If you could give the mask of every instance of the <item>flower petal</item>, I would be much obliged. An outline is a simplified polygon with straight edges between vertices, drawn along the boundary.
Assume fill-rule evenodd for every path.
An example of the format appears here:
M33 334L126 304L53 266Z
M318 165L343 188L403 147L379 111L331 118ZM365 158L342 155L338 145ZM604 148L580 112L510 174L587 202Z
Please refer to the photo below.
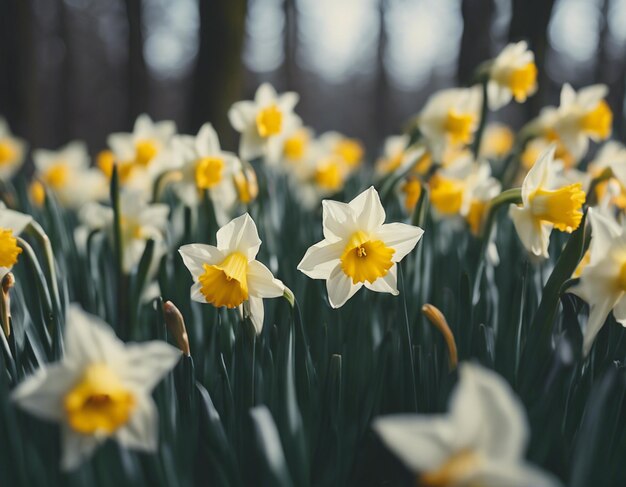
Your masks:
M239 132L244 132L254 120L256 109L256 104L251 101L241 101L233 104L228 113L229 120L234 129Z
M344 242L330 242L325 239L310 247L296 268L312 279L327 279L332 271L339 263L339 259L344 247Z
M158 435L159 431L158 414L156 406L153 400L150 396L147 396L138 398L132 415L127 423L115 433L115 437L122 446L128 448L151 452L156 451L158 447Z
M221 150L218 136L211 123L205 123L200 129L196 138L195 141L196 150L198 154L203 157L213 155L217 155Z
M353 210L350 205L345 203L331 200L322 200L323 231L324 237L329 240L335 241L339 239L348 239L352 233L356 231L356 224Z
M362 287L362 283L353 284L351 278L345 274L340 265L337 265L333 270L327 280L327 289L329 301L333 308L339 308L349 299Z
M619 298L615 296L608 296L598 302L591 304L589 317L583 333L583 356L587 356L589 353L597 335L606 321L607 317Z
M251 295L263 298L273 298L282 296L284 292L284 284L279 280L274 277L269 269L259 261L254 260L254 261L249 262L247 277L249 291Z
M32 220L31 216L19 212L4 208L0 209L0 228L12 230L15 236L19 235Z
M397 264L394 264L384 276L377 279L372 283L369 283L367 280L364 284L366 288L376 292L389 293L395 296L399 294L397 287Z
M123 354L116 364L109 364L114 367L121 380L132 385L137 388L148 393L162 380L162 378L172 370L181 358L182 352L178 349L170 345L163 341L155 340L150 342L127 344Z
M373 232L379 229L385 221L385 211L380 200L378 193L374 187L370 187L352 200L349 204L356 216L356 221L358 229L368 232Z
M404 258L417 244L425 231L419 227L401 223L390 223L384 225L376 232L376 236L385 243L386 246L393 248L395 252L392 257L393 262L398 262Z
M61 469L65 471L74 470L91 457L96 449L103 440L95 436L85 435L80 434L73 431L69 427L65 426L61 431L62 450Z
M215 247L210 245L200 244L188 244L180 247L179 252L185 265L189 270L194 278L195 279L204 273L203 264L213 265L218 264L224 260L225 256L222 252Z
M551 165L553 164L556 148L556 144L552 144L540 154L537 160L528 173L525 178L522 185L522 199L525 206L529 205L529 196L536 190L541 187L546 187L549 185L549 181L551 174Z
M257 254L261 244L261 241L258 235L256 225L248 213L245 214L232 220L217 231L217 247L225 253L229 253L237 251L242 253L248 257L248 261L254 259Z
M509 215L515 226L517 233L525 248L532 254L539 257L548 258L548 249L550 236L552 228L550 224L539 223L532 215L528 208L520 207L512 204L509 209Z

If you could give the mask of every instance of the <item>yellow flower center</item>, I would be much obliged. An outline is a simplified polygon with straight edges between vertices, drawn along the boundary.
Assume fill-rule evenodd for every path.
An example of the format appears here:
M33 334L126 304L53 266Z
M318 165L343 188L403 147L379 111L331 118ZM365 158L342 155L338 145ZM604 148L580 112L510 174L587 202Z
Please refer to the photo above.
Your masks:
M286 158L291 161L300 161L304 155L309 141L309 137L307 132L303 130L299 130L286 140L283 147L283 153Z
M459 213L461 208L464 188L463 182L458 180L445 178L440 176L434 176L430 182L430 196L431 202L438 212L444 215L453 215Z
M433 162L430 153L424 153L416 163L413 168L413 173L420 175L426 174L432 165Z
M22 253L22 248L19 247L11 229L4 229L0 228L0 267L5 267L9 268L16 264L19 254Z
M395 252L393 248L387 247L381 240L371 240L367 234L361 231L357 231L351 237L340 258L342 270L352 279L353 284L362 283L366 281L372 283L381 277L384 277L393 265L392 257Z
M403 151L399 151L386 158L380 159L378 163L380 173L387 174L396 171L401 165L404 155Z
M247 204L257 198L259 189L256 174L251 170L244 173L242 170L236 173L233 178L236 190L237 190L239 201L242 203Z
M259 111L256 117L256 125L258 134L262 137L269 137L280 133L282 128L283 117L282 113L275 104L273 104Z
M343 175L339 161L332 159L330 160L326 160L319 163L315 171L314 178L316 184L321 188L330 191L339 191L343 185Z
M422 187L419 179L411 178L402 185L401 190L404 193L405 197L404 203L405 209L409 212L413 210L418 202L422 192Z
M529 94L535 89L537 76L537 70L536 65L532 62L531 62L523 66L515 69L510 72L507 82L507 84L517 102L524 102Z
M606 101L601 100L595 108L583 116L580 121L581 129L586 132L601 139L605 139L609 137L611 133L612 123L613 116L611 110Z
M578 264L572 275L572 278L580 278L584 269L590 262L590 252L591 251L587 250Z
M417 485L420 487L445 487L457 484L461 479L469 474L477 468L480 464L480 459L476 453L470 450L464 450L454 455L449 459L440 467L434 471L424 473L418 477Z
M618 278L618 282L617 284L619 289L622 291L626 292L626 262L624 262L621 266Z
M224 165L224 161L220 158L214 157L205 157L198 160L195 167L195 179L197 188L202 190L205 189L209 189L214 187L221 182Z
M450 139L453 144L462 144L471 142L474 123L474 116L469 113L459 113L453 109L448 111L444 124L444 128Z
M481 149L481 154L487 157L502 157L510 151L514 142L514 135L512 131L505 127L497 127L488 127L486 131Z
M239 252L233 252L226 257L220 264L216 265L203 264L204 273L198 278L201 285L200 290L207 302L217 307L225 306L229 308L234 308L242 304L248 297L247 273L248 269L248 261L245 255Z
M30 184L29 189L29 196L31 201L34 205L38 207L42 207L45 201L45 189L43 185L40 181L36 180Z
M46 170L42 176L42 178L47 185L54 189L59 189L65 185L68 179L69 173L70 171L66 163L62 162L57 162L52 165Z
M487 202L474 199L471 203L466 219L469 225L471 230L474 235L478 235L480 231L483 219L487 206Z
M64 397L64 407L68 422L72 429L83 434L93 434L97 432L112 433L127 423L136 405L135 397L122 383L117 375L106 364L92 364L86 368L81 379Z
M7 139L2 139L4 140L0 140L0 166L12 163L15 159L17 155L17 151L14 145L11 141Z
M125 240L142 239L144 236L143 228L141 224L134 218L128 218L122 215L120 221L123 233Z
M158 152L158 148L156 142L152 140L146 139L144 140L140 140L135 143L135 161L138 165L143 166L148 166L152 159L156 156Z
M129 180L135 168L134 161L117 163L113 151L105 150L99 153L97 157L96 165L105 175L109 179L111 178L114 166L117 164L118 176L120 183L124 184Z
M364 151L362 145L357 140L345 138L338 142L335 148L334 153L342 159L350 168L354 168L358 166L362 159Z
M540 188L529 196L531 210L534 216L540 220L550 222L559 230L570 233L576 229L580 224L583 214L581 209L586 197L584 192L580 183L575 183L556 190L545 190Z

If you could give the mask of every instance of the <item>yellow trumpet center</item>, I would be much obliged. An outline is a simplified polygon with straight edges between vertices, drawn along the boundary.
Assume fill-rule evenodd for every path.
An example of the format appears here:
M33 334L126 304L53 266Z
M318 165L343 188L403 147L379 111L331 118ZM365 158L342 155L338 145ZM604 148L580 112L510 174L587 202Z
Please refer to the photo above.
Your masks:
M517 102L524 102L528 96L533 92L536 86L537 72L536 65L532 62L531 62L523 66L512 70L509 75L507 82L507 84Z
M338 156L351 168L357 167L360 163L362 159L364 151L362 145L357 140L345 138L338 142L335 148L334 153Z
M19 247L11 229L4 229L0 228L0 267L5 267L9 268L16 264L19 254L22 253L22 248Z
M47 185L54 189L58 189L64 186L67 182L70 171L66 163L62 162L59 162L52 165L46 170L42 176L42 178Z
M611 110L606 101L601 100L595 108L583 116L580 121L581 129L591 135L601 139L605 139L609 137L611 133L613 115Z
M422 192L422 187L420 181L414 178L411 178L404 183L401 188L402 194L403 192L405 196L404 203L405 209L410 212L414 209L418 202Z
M342 254L340 259L342 268L345 274L349 276L352 280L353 284L362 283L366 281L372 283L381 277L384 277L393 265L392 257L395 252L393 248L387 247L381 240L371 240L367 234L361 231L357 231L351 237Z
M444 215L453 215L459 213L462 205L464 186L462 181L447 178L439 176L434 176L430 182L430 188L431 192L430 196L431 202L438 212Z
M453 144L463 144L471 142L474 123L474 116L469 113L460 113L453 109L448 111L444 124L444 128L450 139Z
M283 117L282 113L275 104L273 104L259 111L256 117L256 125L258 134L262 137L269 137L280 133L282 128Z
M570 233L575 230L579 226L583 216L582 209L586 196L580 183L575 183L556 190L545 190L540 188L530 195L529 199L532 212L537 219L553 223L558 230L564 231Z
M247 204L257 198L259 189L256 174L251 170L245 172L241 171L236 173L233 178L236 190L237 190L239 201L245 204Z
M29 187L29 196L31 201L34 205L38 207L42 207L45 201L45 189L42 183L38 180L34 180Z
M149 139L139 140L135 143L135 161L138 165L143 166L148 166L152 159L156 156L158 152L158 148L156 142Z
M474 199L471 203L466 219L469 225L471 230L474 235L478 235L480 231L483 219L487 206L487 202Z
M224 168L224 162L221 158L213 157L205 157L198 160L195 167L195 180L197 188L203 190L212 188L221 182Z
M201 285L200 290L207 302L217 307L225 306L229 308L234 308L242 304L248 297L247 273L248 269L248 261L246 256L239 252L233 252L226 257L220 264L214 265L203 264L204 273L198 278Z
M4 140L0 140L0 166L11 163L14 161L17 155L17 151L14 145L11 141L7 139L2 139Z
M322 189L330 191L339 191L343 185L343 175L339 161L331 159L330 160L326 160L319 163L315 171L314 176L315 183Z
M117 375L106 364L92 364L87 367L78 383L65 395L63 402L66 415L69 424L72 429L83 434L93 434L97 432L112 433L127 423L136 405L136 398L122 383Z
M283 151L284 156L291 161L298 161L302 159L306 151L309 141L309 137L307 132L303 130L299 130L290 137L284 142Z
M417 478L417 485L420 487L445 487L458 484L461 479L469 474L477 468L480 463L480 459L476 453L470 450L464 450L454 455L449 459L440 467L436 470L424 473Z

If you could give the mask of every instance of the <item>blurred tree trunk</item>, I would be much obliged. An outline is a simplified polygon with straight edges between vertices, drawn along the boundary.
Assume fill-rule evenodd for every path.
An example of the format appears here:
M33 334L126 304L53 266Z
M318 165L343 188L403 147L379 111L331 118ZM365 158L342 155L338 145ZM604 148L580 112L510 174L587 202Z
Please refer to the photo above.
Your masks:
M148 79L147 70L143 53L143 48L142 5L142 0L125 0L126 9L128 24L128 70L127 74L128 84L128 121L131 125L137 116L147 111L148 107Z
M242 97L242 70L241 53L245 34L246 0L215 1L211 0L198 0L200 21L199 48L193 82L192 96L190 100L191 126L187 128L195 132L204 122L211 121L226 146L233 146L233 133L228 123L227 112L232 103Z
M491 58L494 53L491 52L491 29L492 21L495 10L494 0L463 0L461 8L463 20L463 30L458 62L458 70L457 74L459 84L466 85L470 83L474 72L478 65Z
M284 50L285 56L283 64L283 69L285 84L284 89L297 91L296 84L296 73L297 69L296 62L297 34L297 11L295 5L295 0L285 0L283 5L285 18L285 26L283 35L284 41Z
M544 67L548 44L547 39L547 30L551 17L554 4L554 0L513 0L512 17L509 32L509 42L516 42L522 40L527 40L530 48L534 51L536 64L538 68L538 93L522 106L526 112L526 118L532 118L538 114L545 101L541 94L546 91L547 85L550 82L546 74Z
M377 51L376 81L375 92L375 111L373 119L374 125L372 132L375 136L368 145L367 150L378 150L379 138L388 132L388 80L384 62L385 55L388 41L385 20L388 3L387 0L380 0L379 5L379 35Z

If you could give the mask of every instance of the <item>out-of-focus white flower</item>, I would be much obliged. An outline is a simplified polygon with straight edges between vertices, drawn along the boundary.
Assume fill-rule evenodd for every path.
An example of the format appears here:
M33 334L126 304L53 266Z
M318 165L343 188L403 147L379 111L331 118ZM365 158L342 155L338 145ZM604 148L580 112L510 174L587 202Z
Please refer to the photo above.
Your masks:
M26 143L21 139L13 135L6 121L0 117L0 180L6 181L10 180L13 176L21 167L23 163L26 150Z
M434 160L439 163L447 147L460 147L470 143L473 139L474 133L477 127L480 107L482 99L482 94L479 87L459 88L442 90L436 93L430 98L418 117L418 128L425 139Z
M332 157L338 158L346 167L348 172L351 172L358 168L362 162L364 154L364 149L362 145L358 140L344 136L343 134L333 131L329 131L320 135L318 139L318 145L320 149Z
M5 276L18 261L18 256L22 253L22 249L17 244L16 237L32 222L32 217L28 215L12 210L6 208L4 204L0 204L0 282Z
M314 135L312 129L303 126L297 128L291 133L286 135L283 141L282 154L282 158L284 169L291 170L304 163L309 158L314 139Z
M242 306L245 301L249 302L252 322L259 333L262 329L264 316L263 298L273 298L282 296L285 290L284 284L273 276L267 267L255 259L261 244L255 223L247 213L220 228L217 233L217 246L198 244L183 245L179 250L183 261L193 277L194 283L191 289L191 297L194 301L211 304L216 307L236 308Z
M564 84L561 92L560 105L555 112L549 109L544 111L544 118L553 124L553 129L567 149L577 160L583 157L588 149L589 139L596 141L605 140L611 135L613 118L611 110L604 99L608 92L607 86L600 84L594 85L584 88L577 92L568 84Z
M579 227L582 217L582 206L585 200L585 195L580 182L557 188L555 184L557 167L554 163L555 146L551 146L539 156L538 160L528 173L522 185L522 205L511 205L509 213L517 231L518 235L524 246L532 255L548 258L548 251L549 239L553 228L570 233Z
M323 201L323 225L324 239L308 249L305 255L299 264L298 269L312 279L326 279L329 301L333 308L339 308L363 286L374 291L397 295L397 265L416 245L424 232L421 228L401 223L384 224L385 212L375 188L371 187L347 204L328 200Z
M33 158L36 170L36 178L54 193L61 205L69 208L76 209L90 201L97 201L106 197L108 193L108 186L105 176L97 169L90 168L90 162L86 145L82 142L74 141L55 151L39 149L33 151Z
M508 126L500 123L493 122L486 125L481 143L479 156L485 158L491 158L495 159L503 157L509 153L513 146L515 138L514 134Z
M376 173L381 176L392 173L402 168L407 168L416 163L425 153L425 148L415 146L407 147L411 138L407 135L397 135L388 137L385 141L382 155L376 163Z
M148 204L143 194L135 191L124 191L120 196L120 203L123 255L123 270L128 273L138 264L145 249L146 243L150 238L155 241L151 270L152 272L166 249L164 237L168 221L169 206L165 204ZM103 229L112 241L113 235L114 212L112 208L96 203L89 203L83 207L79 214L79 218L82 224L90 230Z
M490 76L487 88L489 109L496 110L506 105L514 98L519 103L523 102L537 90L537 70L534 60L534 55L524 40L514 44L508 44L494 60L490 70Z
M497 374L479 365L465 363L460 366L460 380L452 394L448 414L431 416L414 414L401 414L379 417L374 422L373 427L384 443L409 469L418 474L418 485L437 487L467 487L477 485L488 487L545 487L558 486L559 482L550 475L527 463L524 459L524 452L528 444L529 430L522 404L515 396L509 385Z
M588 170L591 176L599 176L605 169L610 168L612 172L614 179L618 182L622 189L622 193L626 193L626 147L621 143L617 141L609 141L601 148L596 157L589 165ZM626 207L626 200L623 205L617 205L622 208Z
M587 356L598 333L604 324L609 313L613 310L614 317L622 326L626 326L626 234L623 227L618 224L614 219L593 209L588 209L588 216L592 229L592 238L589 250L589 263L583 267L580 277L580 283L570 290L590 304L590 315L583 336L583 354Z
M110 438L115 440L124 447L152 452L158 449L158 413L150 392L176 364L180 358L181 352L163 341L155 341L126 345L116 337L110 326L95 316L86 313L75 304L68 309L65 331L65 354L61 361L42 368L18 385L12 394L12 399L23 409L40 418L61 423L62 455L61 465L64 470L75 469L92 455L96 448Z
M208 190L216 209L229 210L237 199L237 195L233 180L234 175L241 170L241 163L236 155L228 152L222 151L217 134L210 123L203 125L196 136L179 135L175 137L172 145L176 156L180 158L180 170L182 174L182 180L174 184L174 188L181 201L190 206L195 206L200 202L204 191Z
M229 120L234 129L241 133L239 149L239 154L243 159L250 160L263 156L269 164L274 164L280 160L285 134L291 134L301 123L299 117L294 114L293 110L299 98L295 92L288 92L278 95L272 86L267 83L262 83L256 92L254 101L240 101L233 104L228 113Z

